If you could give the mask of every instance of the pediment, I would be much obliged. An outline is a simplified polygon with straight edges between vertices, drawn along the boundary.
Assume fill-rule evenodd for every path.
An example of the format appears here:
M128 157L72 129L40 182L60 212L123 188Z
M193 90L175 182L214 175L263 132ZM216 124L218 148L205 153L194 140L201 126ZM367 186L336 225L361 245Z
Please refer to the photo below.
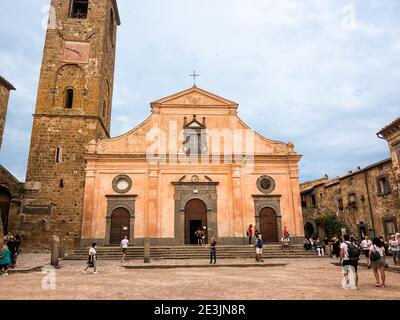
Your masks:
M237 106L237 103L218 96L195 86L188 89L177 93L173 95L160 99L156 101L152 102L152 105L185 105L211 106Z

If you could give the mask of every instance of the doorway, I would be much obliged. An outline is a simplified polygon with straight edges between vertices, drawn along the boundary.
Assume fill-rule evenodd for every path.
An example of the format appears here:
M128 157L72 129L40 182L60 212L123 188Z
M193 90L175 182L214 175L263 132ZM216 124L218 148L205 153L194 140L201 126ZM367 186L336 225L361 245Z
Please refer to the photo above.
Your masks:
M207 209L206 205L202 200L198 199L189 200L185 206L185 244L197 244L197 238L195 234L196 230L199 228L207 227ZM207 229L201 229L206 233ZM206 241L208 240L206 237Z
M274 243L278 242L278 228L277 219L275 211L272 208L266 207L260 211L259 219L260 223L260 231L262 235L262 239L268 244L269 243Z
M0 186L0 216L4 234L5 236L8 232L8 222L10 206L11 195L7 188Z
M113 211L111 218L111 227L110 240L110 244L120 244L121 240L126 236L127 236L129 240L130 230L130 215L128 210L124 208L118 208Z

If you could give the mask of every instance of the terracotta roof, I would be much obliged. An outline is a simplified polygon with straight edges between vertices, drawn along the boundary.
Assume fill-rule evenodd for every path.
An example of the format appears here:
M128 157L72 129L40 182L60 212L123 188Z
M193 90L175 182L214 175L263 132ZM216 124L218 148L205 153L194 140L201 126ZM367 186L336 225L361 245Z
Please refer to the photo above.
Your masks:
M400 117L399 117L388 125L381 129L377 134L378 136L380 135L384 135L386 131L393 129L395 129L395 128L400 126Z
M0 84L1 84L7 88L9 90L16 90L14 86L4 78L1 75L0 78Z

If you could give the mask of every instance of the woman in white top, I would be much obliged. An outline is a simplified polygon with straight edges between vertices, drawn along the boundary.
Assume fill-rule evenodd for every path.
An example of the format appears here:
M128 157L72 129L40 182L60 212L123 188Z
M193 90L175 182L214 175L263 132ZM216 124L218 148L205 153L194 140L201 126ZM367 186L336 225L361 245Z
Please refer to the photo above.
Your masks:
M83 271L83 273L86 273L87 269L92 268L94 269L94 274L97 274L97 253L96 251L97 245L96 243L92 243L92 245L90 249L89 250L89 254L88 259L87 266Z
M391 238L389 241L389 249L392 253L393 257L394 265L398 265L398 261L397 257L399 249L399 243L394 234L393 235L392 233Z
M385 287L385 268L386 264L385 259L385 249L380 239L376 237L372 240L372 246L371 244L369 256L371 261L371 264L373 268L373 272L376 279L376 283L375 287ZM380 270L381 280L380 282L379 276L378 269Z

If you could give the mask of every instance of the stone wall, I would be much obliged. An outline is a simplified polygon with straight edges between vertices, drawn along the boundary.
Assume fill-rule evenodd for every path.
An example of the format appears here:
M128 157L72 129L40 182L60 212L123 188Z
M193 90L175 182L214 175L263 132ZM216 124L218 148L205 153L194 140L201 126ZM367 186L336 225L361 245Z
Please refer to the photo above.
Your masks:
M120 22L116 2L107 0L89 1L89 9L87 18L76 19L70 17L70 2L53 0L51 3L56 14L55 21L51 20L47 31L33 125L25 187L25 194L19 226L25 235L27 247L36 250L48 250L51 235L55 234L60 238L62 246L69 250L79 247L81 226L85 177L85 162L83 157L86 145L92 140L103 139L109 136L114 73L116 26ZM73 90L72 104L68 106L68 90Z
M5 126L9 98L10 90L15 90L15 88L6 80L4 78L0 76L0 150L2 145L3 137Z
M320 183L311 188L307 185L300 185L302 197L306 197L307 206L302 208L304 223L310 222L316 230L315 218L319 215L329 213L335 213L343 224L344 223L348 231L360 237L364 227L365 232L372 236L375 231L375 235L388 237L390 232L388 229L387 223L393 222L396 231L400 230L400 200L391 159L387 159L367 167L363 169L359 168L354 172L350 172L345 176L328 181L325 183ZM389 190L383 194L380 192L378 178L387 177ZM312 195L314 195L316 200L316 205L312 205ZM342 200L342 207L341 207L338 200ZM349 201L354 196L354 202Z

